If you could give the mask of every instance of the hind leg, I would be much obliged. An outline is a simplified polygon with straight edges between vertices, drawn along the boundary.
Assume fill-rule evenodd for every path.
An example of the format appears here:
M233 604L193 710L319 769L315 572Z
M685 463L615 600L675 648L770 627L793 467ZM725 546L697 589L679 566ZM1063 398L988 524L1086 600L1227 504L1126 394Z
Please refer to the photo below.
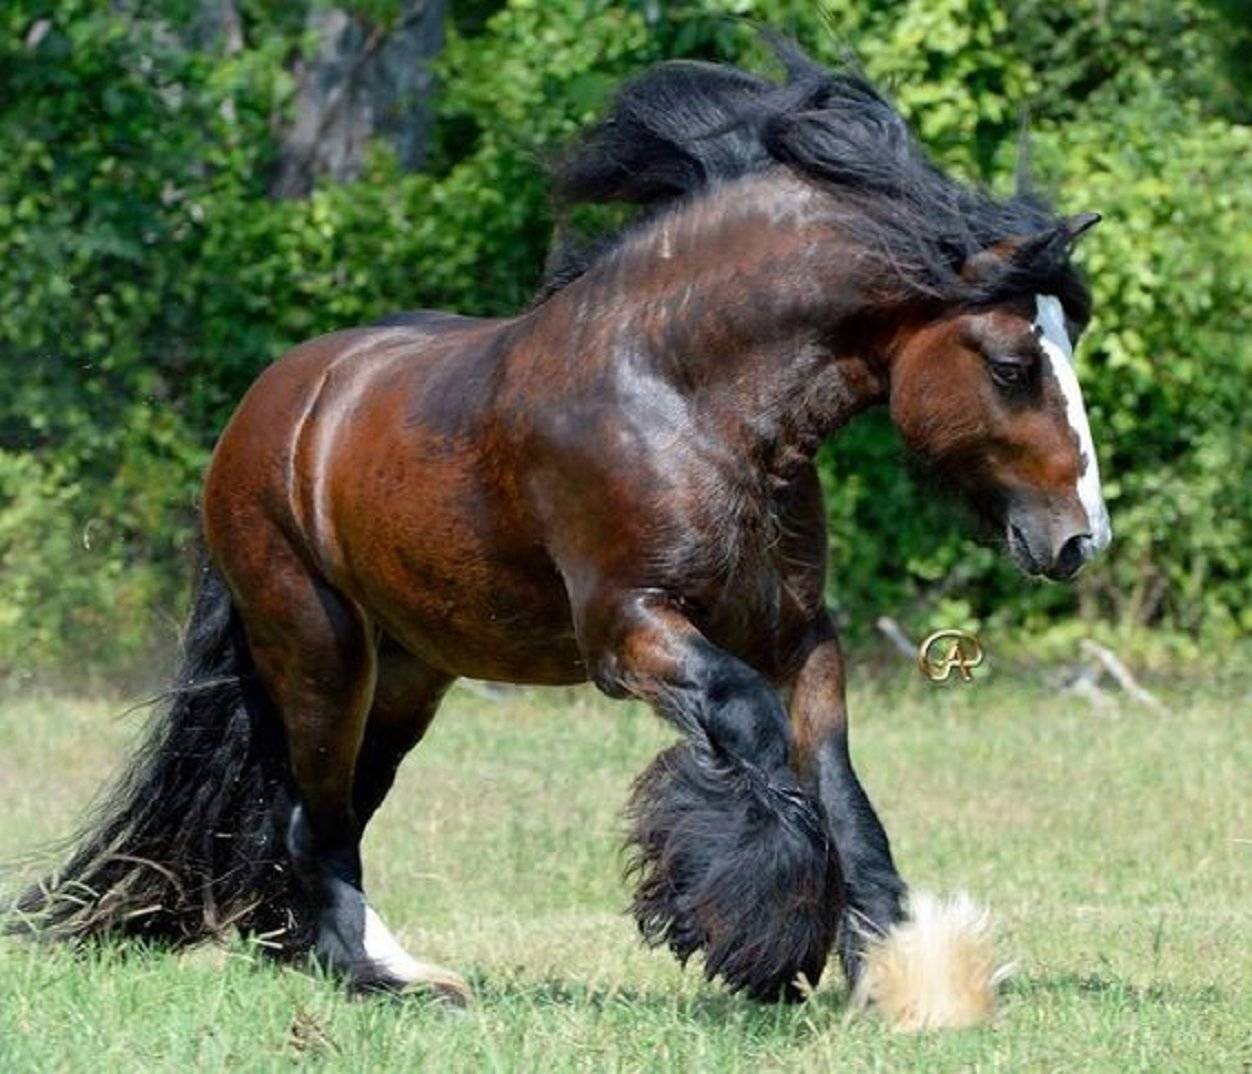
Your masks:
M354 779L354 810L363 831L392 787L400 763L424 735L452 678L423 664L384 635L378 646L378 671L374 697L357 761ZM392 978L427 987L457 1003L467 1003L472 997L468 984L450 969L417 960L404 950L372 908L366 907L364 949L375 966L384 967Z
M400 764L424 736L453 677L428 666L404 650L387 635L382 635L377 646L377 678L373 700L357 761L354 784L354 806L361 828L365 827L390 791Z
M463 999L465 987L451 975L411 959L401 949L364 898L360 849L362 825L355 803L356 769L374 699L378 664L372 626L360 607L308 572L294 555L281 555L270 549L263 570L234 589L244 595L238 605L258 673L283 720L295 801L286 830L291 863L313 923L313 953L322 964L345 977L350 987L360 990L402 990L425 984L452 998Z

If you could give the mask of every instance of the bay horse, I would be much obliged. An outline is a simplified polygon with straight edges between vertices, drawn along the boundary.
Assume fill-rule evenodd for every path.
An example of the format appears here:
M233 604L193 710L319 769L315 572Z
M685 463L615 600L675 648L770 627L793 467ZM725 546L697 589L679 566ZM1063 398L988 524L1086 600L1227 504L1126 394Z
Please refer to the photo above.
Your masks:
M1026 186L1003 198L946 174L925 154L894 107L856 71L824 69L789 42L777 43L783 81L703 62L662 62L620 89L603 119L574 141L553 169L557 206L617 202L638 207L635 221L597 246L560 245L534 304L515 317L489 319L416 311L298 345L259 376L220 437L204 482L201 516L206 552L177 682L142 751L63 869L26 893L18 909L38 934L75 941L119 934L184 945L234 925L286 956L311 955L360 991L429 987L455 1000L469 996L459 976L406 954L364 897L360 837L457 677L531 684L593 683L610 697L646 700L683 735L637 780L630 802L637 921L647 941L703 958L706 974L756 999L797 998L836 950L850 983L862 978L872 945L915 925L885 832L851 764L841 647L825 604L826 527L814 453L859 411L886 404L907 448L961 491L1026 573L1065 580L1111 539L1092 440L1072 362L1072 345L1090 316L1090 295L1069 253L1099 215L1058 216Z

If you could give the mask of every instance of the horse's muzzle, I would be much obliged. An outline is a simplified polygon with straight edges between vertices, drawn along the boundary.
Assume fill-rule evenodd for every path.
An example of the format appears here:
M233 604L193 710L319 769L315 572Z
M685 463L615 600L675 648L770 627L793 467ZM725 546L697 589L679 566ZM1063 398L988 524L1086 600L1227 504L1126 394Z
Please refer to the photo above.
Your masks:
M1029 521L1010 518L1006 528L1009 550L1015 562L1025 573L1058 581L1065 581L1073 578L1096 553L1098 545L1092 535L1084 530L1061 529L1057 533L1050 527L1032 525Z

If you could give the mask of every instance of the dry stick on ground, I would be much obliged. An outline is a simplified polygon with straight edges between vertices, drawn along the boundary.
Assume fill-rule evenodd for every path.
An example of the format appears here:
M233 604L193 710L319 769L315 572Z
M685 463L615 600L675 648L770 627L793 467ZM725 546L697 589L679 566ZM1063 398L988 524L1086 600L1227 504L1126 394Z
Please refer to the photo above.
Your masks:
M1072 681L1064 687L1064 692L1078 696L1085 700L1094 708L1100 711L1106 711L1115 708L1115 703L1108 693L1099 686L1098 680L1100 676L1100 669L1082 665Z
M899 653L911 662L917 660L917 649L900 626L892 617L883 615L876 620L876 626L878 630L893 646Z
M1141 686L1130 672L1111 650L1089 639L1083 639L1079 645L1083 653L1095 660L1118 684L1124 691L1137 701L1156 712L1163 714L1167 712L1166 706L1150 692Z

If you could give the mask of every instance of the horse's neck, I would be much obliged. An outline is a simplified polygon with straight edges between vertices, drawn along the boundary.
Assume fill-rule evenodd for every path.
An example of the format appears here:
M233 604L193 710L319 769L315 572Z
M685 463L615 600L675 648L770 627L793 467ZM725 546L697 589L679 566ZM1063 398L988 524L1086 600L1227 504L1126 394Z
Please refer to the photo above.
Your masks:
M698 403L719 426L768 450L811 455L821 443L859 411L885 398L885 384L852 272L856 257L834 237L823 196L797 181L775 174L732 183L665 216L632 238L570 288L569 303L594 320L605 361L642 360Z

